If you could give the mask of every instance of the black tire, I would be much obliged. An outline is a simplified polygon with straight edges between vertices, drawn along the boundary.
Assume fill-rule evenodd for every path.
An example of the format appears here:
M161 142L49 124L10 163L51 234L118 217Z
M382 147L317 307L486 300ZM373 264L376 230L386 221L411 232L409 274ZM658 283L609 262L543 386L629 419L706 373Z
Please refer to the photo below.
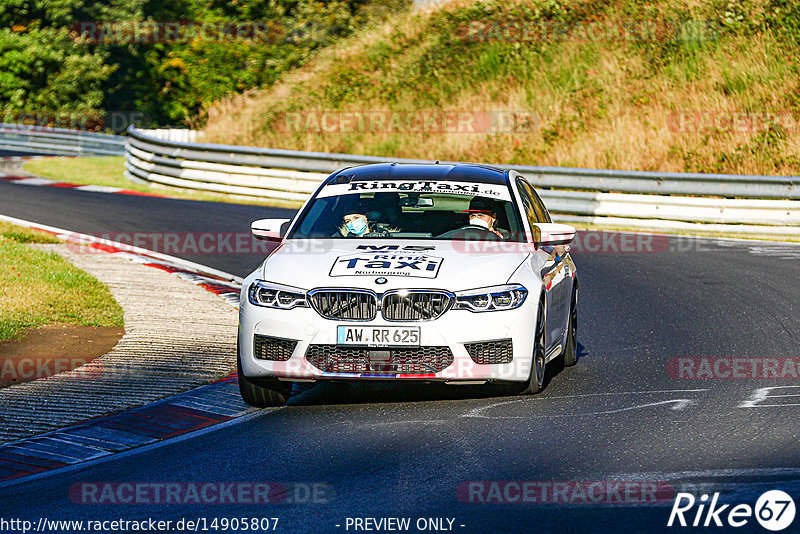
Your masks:
M568 330L565 349L562 358L564 366L571 366L577 364L577 328L578 324L577 313L577 294L578 288L576 282L573 288L571 302Z
M533 356L529 378L523 389L518 393L521 395L531 395L540 392L544 387L544 380L546 368L545 307L545 296L542 294L539 304L539 310L537 316L533 352Z
M291 389L291 382L282 382L275 378L262 378L252 379L244 376L241 363L241 357L238 353L237 348L237 369L239 390L242 398L247 404L258 407L265 407L278 406L284 404L290 395Z
M546 354L545 343L545 296L543 293L540 298L536 322L533 355L529 377L526 382L501 382L494 384L493 389L496 394L505 395L531 395L540 392L544 387L544 379L546 367L545 358Z

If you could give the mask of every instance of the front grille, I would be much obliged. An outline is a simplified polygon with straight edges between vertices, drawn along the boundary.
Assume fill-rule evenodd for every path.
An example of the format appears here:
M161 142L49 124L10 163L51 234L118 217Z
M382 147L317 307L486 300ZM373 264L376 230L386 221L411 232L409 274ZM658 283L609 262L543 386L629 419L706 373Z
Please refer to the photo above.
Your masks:
M307 361L322 371L332 373L406 374L432 374L440 372L453 363L454 359L449 347L445 346L393 349L389 350L349 347L342 347L335 345L310 345L306 353Z
M382 301L382 316L389 321L424 321L436 319L447 311L452 304L453 298L451 294L441 291L403 291L387 292Z
M513 358L512 339L503 339L499 340L470 343L465 343L465 348L474 362L478 364L497 364L510 363Z
M329 319L348 320L359 320L366 321L374 319L377 313L377 299L374 293L361 290L322 290L310 291L311 304L321 316Z
M259 335L254 335L254 354L256 359L279 361L285 361L290 358L298 342L297 340L286 339Z

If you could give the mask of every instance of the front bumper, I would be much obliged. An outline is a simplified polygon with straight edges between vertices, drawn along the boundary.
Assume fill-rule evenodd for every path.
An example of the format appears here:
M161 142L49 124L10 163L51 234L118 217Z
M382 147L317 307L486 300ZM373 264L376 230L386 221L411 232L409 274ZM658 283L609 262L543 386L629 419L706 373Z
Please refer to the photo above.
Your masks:
M524 381L529 379L533 337L538 301L530 298L520 307L513 310L476 313L465 310L450 310L436 320L417 322L388 322L379 317L375 320L356 323L326 319L310 308L297 308L290 310L271 309L253 305L245 297L240 306L239 343L242 368L246 377L275 377L288 380L384 380L407 379L460 383L480 383L488 381ZM310 363L306 356L311 346L335 347L337 342L336 327L343 324L373 327L419 326L420 330L420 347L447 347L452 355L452 363L438 372L391 372L386 370L361 372L328 372ZM470 356L464 344L511 339L513 356L510 363L477 364ZM256 335L273 337L297 341L288 360L280 361L257 359L254 354L254 339ZM401 354L404 349L397 348L397 354ZM386 350L381 347L368 350Z

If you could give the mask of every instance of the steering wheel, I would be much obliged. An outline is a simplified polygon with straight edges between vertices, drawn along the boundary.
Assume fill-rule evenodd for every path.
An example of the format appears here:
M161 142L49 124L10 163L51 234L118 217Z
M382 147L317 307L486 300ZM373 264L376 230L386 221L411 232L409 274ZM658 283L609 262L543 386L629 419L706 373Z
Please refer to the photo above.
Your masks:
M493 240L502 240L494 232L485 227L477 225L465 225L457 229L446 232L437 237L442 238L449 238L462 235L467 235L473 232L479 232L479 238L491 238Z

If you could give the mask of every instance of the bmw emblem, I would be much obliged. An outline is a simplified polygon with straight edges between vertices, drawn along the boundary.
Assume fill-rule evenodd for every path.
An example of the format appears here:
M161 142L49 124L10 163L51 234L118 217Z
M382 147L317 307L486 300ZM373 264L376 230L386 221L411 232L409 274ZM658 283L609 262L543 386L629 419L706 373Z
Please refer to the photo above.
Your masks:
M376 277L375 283L380 284L385 284L388 282L387 278L383 277L378 277L377 279Z

